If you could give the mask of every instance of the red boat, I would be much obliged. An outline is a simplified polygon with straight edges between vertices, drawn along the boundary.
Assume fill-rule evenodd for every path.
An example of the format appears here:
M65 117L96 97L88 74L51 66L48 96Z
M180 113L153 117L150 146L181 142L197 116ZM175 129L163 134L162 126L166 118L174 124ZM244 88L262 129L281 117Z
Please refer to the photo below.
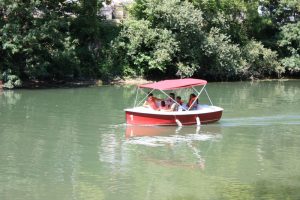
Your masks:
M188 78L186 79L181 79L167 80L146 84L139 85L137 89L136 98L135 103L133 108L125 109L126 117L126 123L129 125L179 125L177 126L187 125L211 123L220 120L221 116L222 116L223 108L214 106L205 88L207 81L205 80ZM151 108L142 106L141 103L147 99L149 93L155 92L153 91L159 91L173 101L174 104L178 104L179 110L173 111L155 110ZM174 99L169 96L167 91L176 91L181 89L190 90L194 93L196 93L195 97L192 103L193 106L204 91L211 105L207 105L199 104L192 111L192 106L188 107L185 107L181 105ZM145 97L141 100L138 99L139 91L146 90L150 90Z

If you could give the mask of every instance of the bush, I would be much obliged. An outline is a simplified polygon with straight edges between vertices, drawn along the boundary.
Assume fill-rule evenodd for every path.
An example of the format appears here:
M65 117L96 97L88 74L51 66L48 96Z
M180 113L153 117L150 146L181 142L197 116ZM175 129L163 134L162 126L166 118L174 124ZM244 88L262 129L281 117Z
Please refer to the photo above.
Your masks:
M11 74L11 70L9 70L5 71L2 75L2 76L4 83L3 87L9 89L13 89L13 88L22 86L22 83L19 77L15 75ZM1 81L1 77L0 79Z
M280 36L279 34L280 39L278 42L280 47L283 48L284 56L285 56L281 61L282 65L291 73L299 72L300 70L300 21L296 23L291 23L287 24L281 28Z
M244 59L246 60L246 64L241 70L241 75L247 78L253 77L251 78L261 78L275 74L279 77L284 72L284 68L278 61L277 54L276 52L264 47L260 42L255 41L251 41L245 46L244 46L242 50Z
M122 65L126 66L123 72L138 75L145 75L151 71L157 69L161 71L165 71L167 67L171 62L174 55L178 48L177 43L174 38L172 34L169 30L158 28L152 28L150 22L145 20L129 20L124 23L123 28L120 33L119 37L114 41L113 47L119 56L124 56L124 59Z
M206 39L205 45L203 46L203 50L206 57L205 65L201 71L203 73L207 76L213 77L218 80L225 80L232 79L236 78L240 69L244 64L245 62L241 56L241 52L239 46L235 44L233 44L228 36L220 32L220 30L216 28L212 28L208 35Z

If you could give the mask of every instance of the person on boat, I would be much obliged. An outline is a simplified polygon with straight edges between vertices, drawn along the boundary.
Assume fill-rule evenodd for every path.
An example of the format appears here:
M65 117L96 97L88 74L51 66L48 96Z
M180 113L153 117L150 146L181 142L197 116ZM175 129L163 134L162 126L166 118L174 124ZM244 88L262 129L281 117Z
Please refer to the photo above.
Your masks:
M176 102L182 106L183 105L183 101L182 101L180 96L177 96L176 98Z
M165 101L161 101L161 104L159 108L161 110L168 110L169 109L168 106L167 106Z
M169 93L169 97L165 100L167 106L170 108L171 106L175 101L175 93Z
M176 98L176 102L179 104L177 108L178 111L182 111L186 110L186 106L183 101L182 101L180 96L177 96Z
M182 101L180 96L177 96L176 98L176 102L178 103L173 102L173 103L169 109L167 110L163 110L166 111L170 112L175 111L181 111L182 109L183 102Z
M162 100L161 99L154 97L154 96L151 92L150 94L149 92L148 97L143 106L151 108L155 110L159 110L158 101Z
M190 96L188 103L186 106L188 106L186 107L191 109L189 110L197 110L198 104L198 98L197 97L193 92Z

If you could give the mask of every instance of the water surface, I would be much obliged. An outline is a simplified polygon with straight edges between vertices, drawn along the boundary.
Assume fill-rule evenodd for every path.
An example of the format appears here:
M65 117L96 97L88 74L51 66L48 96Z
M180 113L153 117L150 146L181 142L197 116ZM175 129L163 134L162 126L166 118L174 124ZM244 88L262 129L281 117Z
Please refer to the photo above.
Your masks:
M209 83L207 87L214 104L223 107L225 111L220 122L199 127L194 126L174 127L126 127L123 109L132 106L135 98L135 87L108 86L89 88L32 90L0 91L0 200L20 199L24 200L41 199L73 199L127 199L138 200L142 199L169 200L184 199L188 200L201 199L227 200L232 199L300 199L300 81L262 82ZM207 99L203 97L200 101L207 104Z

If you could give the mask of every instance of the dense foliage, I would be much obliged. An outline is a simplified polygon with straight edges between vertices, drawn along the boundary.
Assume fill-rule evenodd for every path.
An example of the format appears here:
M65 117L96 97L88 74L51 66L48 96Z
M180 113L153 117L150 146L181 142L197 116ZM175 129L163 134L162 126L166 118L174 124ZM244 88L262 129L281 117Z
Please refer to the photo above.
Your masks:
M293 76L299 76L300 66L300 2L295 0L283 0L279 1L263 0L246 1L240 0L194 0L190 1L174 0L136 0L129 8L129 17L121 23L108 22L98 15L103 2L96 0L67 1L63 0L49 1L36 1L6 0L0 2L0 76L9 88L20 85L21 81L45 80L49 81L65 79L82 79L99 78L108 80L117 77L133 77L140 76L161 79L168 77L198 77L216 80L236 80L254 78Z
M6 77L13 75L23 80L54 80L78 77L96 77L98 71L98 43L100 22L96 14L98 1L84 1L77 3L70 1L59 0L55 1L24 1L18 0L16 1L8 0L0 2L0 53L1 57L0 64L0 71ZM3 79L6 83L6 78Z
M272 3L260 5L258 1L249 3L242 1L230 1L226 0L216 1L208 1L196 0L192 2L176 0L139 0L131 7L131 18L127 21L134 22L134 26L130 23L123 24L123 28L116 42L119 52L131 52L136 49L136 54L128 53L122 54L124 63L126 63L126 71L134 72L140 75L148 75L149 70L161 71L166 76L172 76L176 75L180 77L195 76L218 80L235 80L239 79L273 77L280 77L286 70L295 72L299 69L288 67L286 59L281 60L278 54L281 43L277 43L280 33L283 39L287 34L283 30L279 28L281 19L269 12L263 10ZM145 44L149 37L149 32L158 33L162 30L169 32L168 40L168 44L176 45L176 48L164 45L160 47L166 52L172 52L167 55L171 58L167 60L162 57L149 53L149 49L155 48L155 45ZM140 71L141 64L136 60L143 61L146 59L155 62L161 60L165 60L158 67L154 67L146 63L141 67L147 71ZM134 33L146 23L149 30L145 31L140 30L139 37L144 40L136 40L136 34L127 34L129 30L135 30ZM297 47L285 55L291 55L294 62L289 64L295 66L295 54L300 55L296 51ZM290 25L294 27L294 21L287 25L281 21L283 27ZM262 29L268 29L270 33L266 36L267 31ZM139 56L147 54L147 58ZM298 13L293 15L298 17ZM123 45L125 40L126 45Z
M42 79L66 76L74 73L75 66L79 63L75 51L77 40L70 36L70 28L71 18L66 14L71 7L63 1L57 1L56 3L36 1L2 1L1 4L2 9L1 16L0 42L2 47L0 50L1 57L0 70L6 73L12 73L24 80L41 78Z

